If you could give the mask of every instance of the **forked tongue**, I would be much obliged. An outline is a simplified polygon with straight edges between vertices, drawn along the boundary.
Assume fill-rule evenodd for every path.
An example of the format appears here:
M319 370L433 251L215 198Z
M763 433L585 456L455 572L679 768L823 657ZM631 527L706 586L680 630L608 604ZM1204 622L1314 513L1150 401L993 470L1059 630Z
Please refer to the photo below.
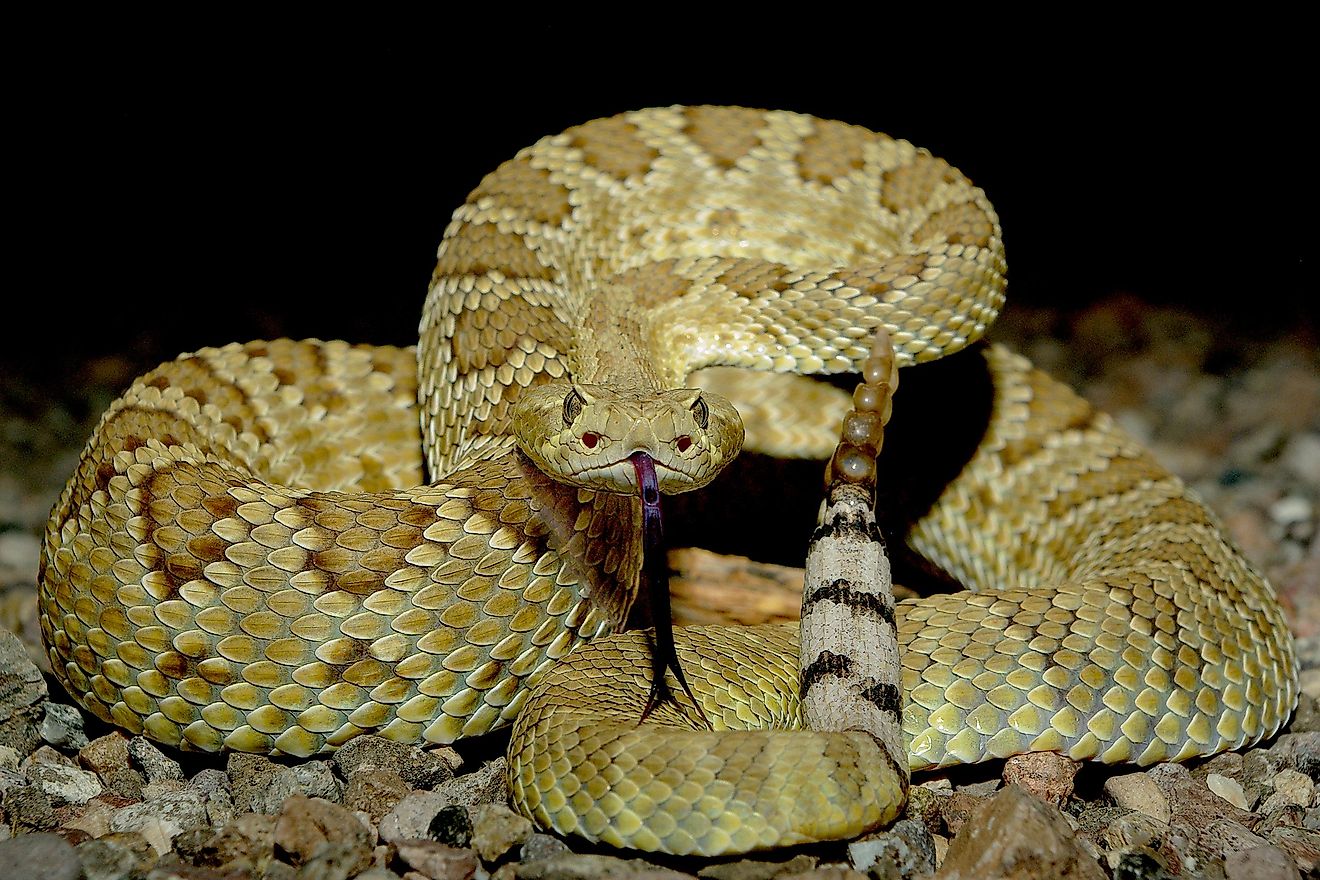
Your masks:
M643 557L641 575L641 588L649 598L649 607L654 633L651 648L652 681L647 703L642 715L643 721L664 701L675 702L665 678L665 670L671 670L704 721L704 715L685 678L677 657L674 643L667 566L664 543L661 504L654 461L647 453L639 451L629 456L637 475L642 508Z

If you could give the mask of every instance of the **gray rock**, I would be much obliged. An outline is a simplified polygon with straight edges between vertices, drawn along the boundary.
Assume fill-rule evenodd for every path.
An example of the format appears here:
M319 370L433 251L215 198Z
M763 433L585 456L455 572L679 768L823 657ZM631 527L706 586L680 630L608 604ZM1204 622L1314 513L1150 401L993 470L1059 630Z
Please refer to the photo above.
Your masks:
M74 760L48 745L42 744L23 760L20 766L24 769L34 764L46 764L70 767L77 767Z
M1081 802L1082 809L1075 817L1078 834L1097 841L1101 840L1106 829L1117 820L1134 814L1134 810L1108 803L1102 800L1087 802Z
M1320 869L1320 833L1301 828L1277 827L1270 834L1269 842L1286 852L1305 876L1314 876Z
M228 776L222 771L212 768L200 770L190 781L190 786L202 794L206 802L208 823L215 828L223 828L237 813L230 791Z
M1203 815L1191 815L1184 814L1175 816L1166 842L1182 865L1208 864L1221 862L1229 853L1264 845L1268 842L1248 829L1245 825L1232 819L1210 819Z
M361 864L362 853L355 842L337 839L329 841L317 849L313 855L297 867L296 876L297 880L344 880L357 874Z
M142 773L149 784L167 781L183 781L186 777L178 762L166 756L152 743L144 737L138 736L129 741L127 748L131 761Z
M915 785L910 788L907 803L904 808L906 817L921 820L932 834L938 833L942 830L941 809L941 801L948 795L943 795L923 786Z
M103 786L94 773L59 764L33 763L24 771L28 778L56 804L83 804L102 792Z
M1291 805L1306 808L1313 804L1316 793L1316 785L1308 775L1296 770L1287 769L1279 772L1271 781L1273 790L1258 808L1258 812L1270 813L1282 807Z
M299 780L291 768L274 762L262 756L234 753L228 757L226 772L229 778L231 796L235 809L241 812L252 812L273 815L279 813L282 805L287 798L302 792Z
M475 771L459 776L440 786L435 790L446 792L449 802L473 807L489 803L508 804L510 795L507 779L507 766L505 758L501 757L488 762Z
M130 766L128 747L129 739L121 733L114 732L93 740L78 751L78 764L95 773L107 789L123 797L133 800L141 799L146 781L142 774Z
M261 876L262 880L304 880L299 869L279 861L271 861L266 866ZM306 877L305 880L323 880L319 877ZM153 877L147 880L159 880ZM167 878L167 880L174 880L174 878ZM189 880L189 878L182 878L182 880Z
M1063 814L1016 786L1008 786L972 814L951 843L940 871L935 876L941 880L993 880L997 878L1045 878L1107 880L1097 861L1079 846Z
M1243 754L1238 752L1222 752L1198 764L1191 772L1192 778L1204 780L1212 773L1241 782L1245 760Z
M414 791L394 805L392 810L379 821L378 826L381 839L390 843L410 839L427 839L431 836L430 827L441 810L455 806L446 792ZM445 841L457 846L455 841ZM465 815L467 808L461 808Z
M0 745L0 770L17 770L20 765L21 757L17 751L9 746Z
M398 858L412 869L429 878L437 879L473 877L479 865L477 854L471 850L452 847L430 840L405 840L396 844Z
M237 816L221 829L196 839L183 835L175 839L180 851L191 863L201 866L221 868L227 873L262 875L274 856L274 835L277 819L273 816L245 812Z
M454 772L449 763L441 757L414 746L370 735L362 735L354 738L334 753L333 761L343 777L348 780L357 771L375 768L395 772L412 788L428 789L454 778Z
M1280 462L1297 477L1312 486L1320 485L1320 433L1297 433L1290 438L1280 455Z
M78 845L76 849L86 880L128 880L135 875L140 875L142 866L137 852L131 847L117 840L107 838L86 841Z
M476 808L473 818L472 844L485 862L496 862L516 846L520 846L530 838L533 828L530 820L501 804L488 804Z
M814 870L819 860L814 856L801 854L787 858L773 853L767 853L759 857L755 855L734 861L719 862L702 867L696 874L704 880L767 880Z
M274 840L276 854L308 876L348 878L371 864L372 850L368 829L347 809L323 799L296 795L286 801L275 825Z
M1320 668L1320 634L1294 638L1294 642L1299 664L1301 670L1306 670Z
M614 877L620 880L691 880L691 875L660 867L639 859L628 860L604 855L568 853L530 863L515 864L505 867L513 869L505 876L517 880L609 880Z
M1251 809L1272 791L1271 779L1282 769L1286 769L1283 756L1266 749L1258 748L1247 752L1244 756L1242 776L1240 780L1248 804Z
M357 875L356 880L401 880L398 874L385 868L377 867L373 867Z
M57 827L58 822L54 814L54 806L51 797L32 784L25 784L11 787L5 791L0 802L9 827L17 836L28 833L50 831Z
M989 798L1000 788L1003 780L999 778L961 784L956 787L956 791L977 798Z
M358 770L351 775L343 793L343 805L350 810L360 810L368 814L374 823L378 823L387 814L413 790L396 772L371 766Z
M1299 701L1292 720L1286 729L1290 733L1304 733L1320 731L1320 701L1310 694L1302 693L1299 697Z
M849 859L853 867L874 877L899 879L934 872L936 865L936 854L932 834L921 820L908 818L897 822L887 831L874 834L864 840L851 843L848 847Z
M342 787L333 774L331 761L308 761L291 767L303 795L310 797L318 797L339 804L342 799Z
M533 832L529 839L524 843L520 852L520 862L530 862L547 859L571 851L567 844L555 836L539 832Z
M128 849L134 855L141 871L149 871L157 862L159 857L153 846L144 836L137 832L111 832L97 839Z
M23 834L0 843L0 877L30 880L78 880L82 872L82 867L75 849L59 835L45 833Z
M47 702L40 730L41 738L50 745L69 750L77 750L89 744L85 731L83 716L77 708L71 705Z
M0 802L2 802L3 796L12 789L27 787L30 783L27 777L22 771L10 769L0 768Z
M388 868L368 868L353 879L355 880L400 880L399 875Z
M1252 814L1237 808L1215 794L1201 781L1193 778L1185 766L1172 764L1161 764L1146 772L1170 801L1171 811L1169 843L1178 851L1179 857L1184 863L1221 860L1227 852L1264 844L1264 840L1250 831L1248 826L1255 822Z
M40 550L40 542L37 536L26 531L14 530L7 530L0 534L0 591L7 591L14 588L29 585L39 566Z
M1311 732L1282 734L1268 751L1270 755L1278 759L1283 766L1278 769L1291 768L1313 778L1320 777L1320 730Z
M1144 813L1134 811L1115 819L1106 826L1099 836L1099 843L1108 850L1125 851L1132 851L1146 848L1157 851L1169 830L1168 823L1160 821Z
M9 631L0 630L0 745L12 747L19 755L28 755L41 741L40 728L44 713L43 704L49 694L42 674L29 657L21 641Z
M1301 875L1289 855L1277 847L1267 845L1230 853L1225 857L1224 870L1226 880L1301 880Z
M93 798L80 808L78 814L61 822L58 830L68 838L71 832L82 832L91 838L98 838L110 833L111 829L110 824L116 810L125 805L120 799L112 795L107 799L104 795ZM112 798L116 803L109 802Z
M111 830L118 832L136 831L148 840L158 855L163 855L170 850L173 839L184 830L205 824L207 820L205 798L201 793L193 789L185 789L165 794L140 803L118 809L111 820Z

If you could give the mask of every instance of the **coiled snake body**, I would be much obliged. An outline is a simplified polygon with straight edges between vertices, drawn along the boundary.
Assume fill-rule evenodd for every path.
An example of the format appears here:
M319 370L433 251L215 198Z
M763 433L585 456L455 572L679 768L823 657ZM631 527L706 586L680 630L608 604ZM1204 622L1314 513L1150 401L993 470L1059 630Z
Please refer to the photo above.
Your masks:
M860 832L875 819L872 791L883 786L862 745L842 734L726 731L792 726L797 709L796 634L783 626L679 631L680 660L713 731L668 703L638 725L650 681L645 640L620 630L637 593L640 511L627 456L640 449L654 457L665 492L704 485L742 445L742 409L749 448L826 455L847 395L825 405L797 374L849 372L865 356L872 329L887 326L901 366L937 359L974 343L1001 306L1004 268L998 221L984 195L950 166L900 140L792 113L675 106L595 121L536 143L487 177L457 212L445 235L416 350L288 340L201 350L144 375L105 415L49 521L40 578L42 628L54 670L77 700L103 720L183 748L313 755L367 731L405 741L447 742L519 719L509 754L516 801L545 824L621 845L684 852L737 851ZM1015 355L989 346L979 352L995 389L987 426L968 461L906 532L907 543L969 590L900 604L905 733L914 770L1044 749L1096 760L1153 763L1243 746L1276 732L1297 699L1294 649L1271 589L1229 543L1208 511L1106 418ZM773 416L809 400L800 425Z

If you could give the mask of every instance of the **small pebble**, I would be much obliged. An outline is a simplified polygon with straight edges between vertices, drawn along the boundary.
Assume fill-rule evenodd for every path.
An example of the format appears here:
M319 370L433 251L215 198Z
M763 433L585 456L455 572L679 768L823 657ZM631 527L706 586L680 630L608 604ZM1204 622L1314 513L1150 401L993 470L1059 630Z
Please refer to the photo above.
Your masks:
M531 821L506 806L493 804L480 806L473 816L472 845L486 862L498 861L508 851L527 842L532 835L533 829Z
M1269 510L1270 517L1275 523L1285 526L1310 520L1314 514L1311 502L1301 496L1291 495L1282 497L1272 505Z
M1246 796L1239 782L1217 773L1209 773L1206 778L1206 783L1210 790L1227 801L1240 809L1248 809Z
M1280 457L1281 463L1297 477L1311 486L1320 486L1320 434L1309 432L1296 434L1289 439Z
M55 747L70 750L79 750L88 744L88 739L85 733L83 716L76 707L65 704L47 702L40 730L41 736L44 741Z
M1277 774L1272 781L1274 792L1267 796L1258 811L1267 814L1281 807L1291 805L1307 808L1313 805L1316 793L1316 784L1309 776L1296 770L1287 769Z
M0 841L0 877L28 880L79 880L82 876L82 866L73 847L61 837L55 834L39 833L21 835L8 840Z
M1145 772L1139 772L1111 777L1104 782L1104 791L1120 806L1143 813L1161 822L1167 823L1172 815L1168 799L1152 779Z

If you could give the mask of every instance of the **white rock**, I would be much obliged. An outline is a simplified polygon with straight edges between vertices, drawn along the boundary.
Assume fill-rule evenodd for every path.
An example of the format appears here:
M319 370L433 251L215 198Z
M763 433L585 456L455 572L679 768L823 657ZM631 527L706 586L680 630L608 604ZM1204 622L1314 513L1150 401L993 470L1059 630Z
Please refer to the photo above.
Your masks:
M1291 437L1281 455L1281 461L1287 468L1299 477L1313 485L1320 485L1320 434L1312 433L1301 433Z
M1248 809L1246 795L1240 783L1230 778L1217 773L1209 773L1206 778L1206 785L1212 792L1240 809Z
M1296 770L1288 769L1280 772L1273 777L1272 782L1275 791L1267 797L1257 812L1268 813L1277 808L1290 805L1304 807L1311 807L1316 794L1316 784L1305 774Z
M184 830L204 824L207 820L204 795L193 789L189 788L161 795L145 802L124 807L116 811L111 821L111 831L141 831L161 856L169 850L172 839Z
M26 769L26 774L37 788L55 800L70 804L83 804L103 791L103 786L95 774L65 765L44 763L33 763Z
M1143 772L1139 772L1111 777L1104 782L1104 789L1116 802L1120 806L1140 812L1164 823L1169 823L1171 816L1171 809L1168 800L1153 779Z
M1274 522L1285 526L1310 520L1313 515L1313 507L1309 499L1296 495L1289 495L1281 498L1273 503L1269 509L1269 515Z

